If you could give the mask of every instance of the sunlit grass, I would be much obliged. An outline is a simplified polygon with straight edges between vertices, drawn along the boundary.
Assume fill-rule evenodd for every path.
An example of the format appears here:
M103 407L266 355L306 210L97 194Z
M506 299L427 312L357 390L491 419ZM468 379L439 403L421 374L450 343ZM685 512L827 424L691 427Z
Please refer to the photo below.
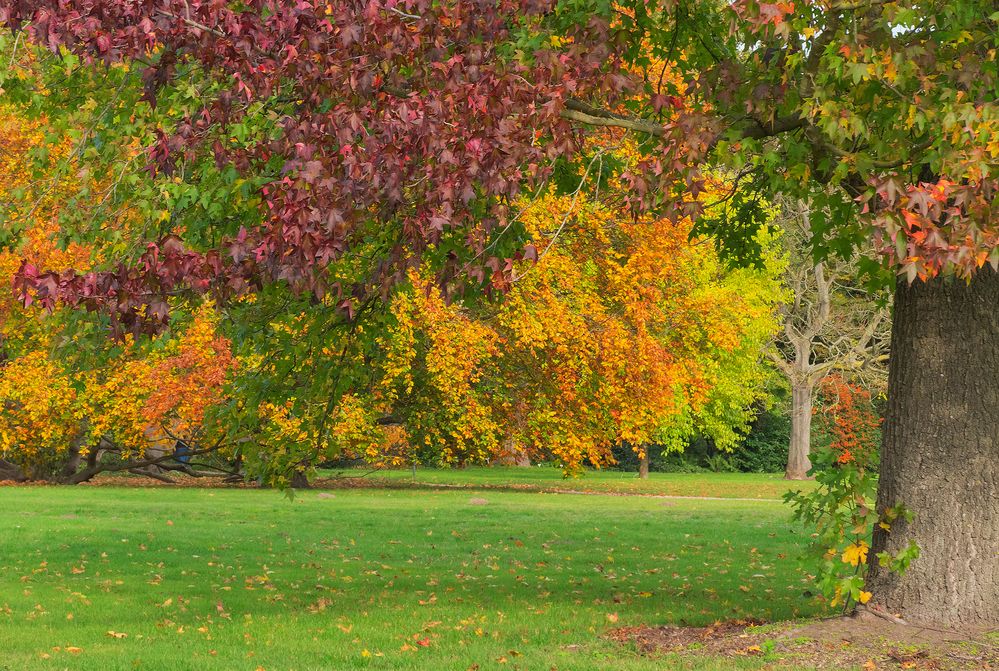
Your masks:
M653 660L601 637L609 628L646 623L703 623L732 618L786 619L816 613L816 605L801 594L808 587L797 558L802 538L783 505L770 502L676 500L491 491L355 490L303 493L291 501L278 492L253 490L149 489L19 487L0 490L0 669L434 669L758 669L762 660Z

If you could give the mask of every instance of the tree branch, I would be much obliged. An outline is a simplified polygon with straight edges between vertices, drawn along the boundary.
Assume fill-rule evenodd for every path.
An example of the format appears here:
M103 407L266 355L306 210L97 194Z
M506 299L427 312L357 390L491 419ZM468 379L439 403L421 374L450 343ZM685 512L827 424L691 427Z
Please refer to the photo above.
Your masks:
M4 459L0 458L0 480L12 480L16 482L23 482L28 479L23 470L15 464Z
M563 118L593 126L616 127L661 137L665 135L665 129L663 125L656 122L639 118L616 115L606 110L595 108L577 101L569 100L566 104L566 108L560 113Z
M153 458L138 460L132 460L119 464L104 464L96 463L92 466L76 474L66 481L70 484L78 484L88 480L103 472L134 471L132 470L146 468L177 458L173 452ZM217 451L221 446L221 440L213 446L188 452L186 456L197 456Z

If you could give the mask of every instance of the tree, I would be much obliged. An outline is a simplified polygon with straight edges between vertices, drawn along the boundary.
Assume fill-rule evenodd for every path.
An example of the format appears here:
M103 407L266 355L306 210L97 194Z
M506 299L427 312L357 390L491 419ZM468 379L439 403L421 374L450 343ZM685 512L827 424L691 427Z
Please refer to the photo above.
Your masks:
M882 359L887 360L887 338L890 327L889 310L856 283L856 257L844 261L833 257L814 262L811 252L809 213L804 205L785 212L782 238L790 255L786 280L791 295L783 308L783 330L770 354L771 360L787 378L791 392L791 434L785 478L796 480L805 479L811 467L809 458L813 402L816 388L823 378L835 372L846 372L855 377L864 376L877 387L884 388L886 377Z
M594 202L579 191L580 175L572 193L552 191L522 205L521 219L537 249L538 261L517 264L511 288L501 302L473 296L448 302L429 269L413 269L393 293L387 311L370 307L347 328L329 328L336 305L313 304L299 313L297 306L262 331L235 386L252 418L232 424L255 425L255 458L276 483L322 460L351 455L379 464L434 463L448 465L488 461L513 446L530 458L554 460L571 473L585 464L604 466L612 461L611 446L625 441L640 451L647 442L668 440L678 450L695 426L716 436L720 445L731 445L750 417L749 405L760 395L763 378L758 355L774 329L775 268L725 270L711 246L689 241L690 223L648 219L636 221L614 204L612 178L604 186L605 199ZM249 304L271 313L257 298ZM240 324L258 321L244 312Z
M260 194L261 223L241 232L228 221L215 226L214 245L192 250L170 235L153 243L132 273L127 266L83 275L49 273L27 265L20 286L47 305L60 301L113 312L129 330L163 327L168 305L146 297L191 289L233 293L278 279L320 296L331 293L349 314L371 287L402 280L414 256L436 256L441 279L466 272L506 289L519 252L513 243L503 255L491 246L511 220L511 198L552 174L552 159L571 160L581 149L579 128L623 128L642 135L646 159L627 172L629 206L671 215L697 214L704 167L723 165L765 190L811 202L814 249L819 258L874 238L881 256L862 269L871 276L886 268L898 273L886 426L879 508L891 508L902 495L917 517L875 537L875 549L916 538L927 550L904 578L889 580L874 570L872 603L915 621L967 624L995 623L999 584L995 574L997 449L993 385L968 395L969 379L992 381L998 371L994 319L986 309L998 286L999 245L992 204L997 187L996 18L991 0L797 3L737 2L660 3L653 0L470 3L417 0L323 4L254 1L233 5L160 0L155 3L3 0L0 21L76 58L119 64L153 101L183 75L222 83L198 105L189 102L149 146L156 170L175 171L206 155L268 175ZM329 260L354 254L357 238L376 224L395 233L360 287L345 289L323 276ZM259 141L226 149L242 118L264 109L273 123ZM656 58L672 64L679 84L633 76ZM730 225L719 231L745 242L745 227ZM937 341L946 353L936 358L923 349Z
M889 384L878 507L884 512L904 503L916 517L875 533L873 551L896 551L914 540L925 550L901 579L875 565L869 583L873 604L912 621L949 624L996 624L999 589L994 557L997 540L995 415L988 410L994 403L997 354L996 323L990 310L999 281L999 238L993 206L997 185L996 35L994 6L987 2L956 2L785 4L746 1L717 12L706 3L685 24L677 11L674 29L657 38L660 22L635 20L641 39L675 42L678 67L685 72L700 116L688 115L662 129L677 174L687 175L691 157L711 157L749 175L773 193L786 193L811 203L814 250L820 259L834 251L846 254L865 240L875 240L883 266L897 273ZM656 181L636 177L636 186L646 193ZM619 124L642 129L644 120L630 117ZM728 34L710 28L727 15ZM879 273L874 259L861 269L871 276Z
M206 412L218 402L224 382L235 365L227 340L216 333L218 319L214 306L205 302L177 322L175 332L141 344L130 339L122 344L111 343L100 330L101 325L64 310L49 314L37 305L22 305L9 290L0 296L0 478L79 483L105 471L127 470L165 478L149 469L171 464L176 440L188 442L196 454L217 450L198 443L208 438L203 428ZM7 248L0 250L0 283L10 287L19 268L25 261L49 268L82 269L101 260L90 247L76 243L57 244L67 206L83 192L100 191L103 185L89 175L76 158L70 137L53 129L47 119L28 120L13 106L0 109L5 121L0 137L4 160L0 165L0 200L3 204Z

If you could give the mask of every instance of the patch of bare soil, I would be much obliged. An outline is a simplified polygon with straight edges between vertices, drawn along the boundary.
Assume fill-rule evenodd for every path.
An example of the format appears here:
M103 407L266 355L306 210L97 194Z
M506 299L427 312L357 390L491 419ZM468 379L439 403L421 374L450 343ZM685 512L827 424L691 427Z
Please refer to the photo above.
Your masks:
M794 666L826 671L844 671L848 669L867 671L903 669L917 671L999 671L999 638L985 634L980 635L894 623L867 613L807 622L766 625L751 621L722 622L706 627L628 627L612 630L608 635L612 640L634 645L644 654L673 653L695 656L720 657L760 657L768 669L778 669Z
M228 481L224 476L208 475L196 477L179 473L168 474L172 482L165 482L140 475L109 473L99 475L92 479L77 486L152 488L162 487L175 488L202 488L206 489L223 488L248 489L258 488L257 483L240 480Z

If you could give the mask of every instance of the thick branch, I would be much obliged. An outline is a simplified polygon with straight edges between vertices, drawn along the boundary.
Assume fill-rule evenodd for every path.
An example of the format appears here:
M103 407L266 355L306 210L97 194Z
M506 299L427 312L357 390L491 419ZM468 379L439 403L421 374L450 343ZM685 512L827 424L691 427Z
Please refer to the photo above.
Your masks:
M594 126L615 127L653 135L659 137L665 136L665 129L662 124L640 118L620 116L603 109L595 108L578 101L569 100L561 114L563 118Z
M778 353L772 349L768 349L766 353L768 359L775 365L789 378L791 378L793 373L793 369L790 363Z
M154 472L147 469L134 468L129 470L130 473L147 477L161 481L168 484L176 484L176 481L166 475Z
M132 460L119 464L106 464L96 463L84 470L77 473L66 481L71 484L78 484L89 480L102 472L132 471L136 469L144 469L176 458L175 453L168 453L158 457L138 460ZM189 451L186 456L197 456L214 452L221 448L221 443L217 443L211 447Z
M761 139L776 136L802 128L808 125L808 121L799 115L794 114L784 117L778 118L770 122L762 122L757 119L753 119L751 123L747 125L743 125L739 132L742 138Z
M12 480L18 482L23 482L28 479L23 470L15 464L4 459L0 458L0 480Z
M665 135L666 129L662 124L646 119L617 114L605 109L592 106L577 100L566 100L565 108L560 115L564 118L593 126L614 127L653 135L659 137ZM794 114L767 122L752 118L734 123L729 128L735 128L742 138L760 139L775 136L807 126L809 121L799 115ZM720 134L712 145L722 138Z

